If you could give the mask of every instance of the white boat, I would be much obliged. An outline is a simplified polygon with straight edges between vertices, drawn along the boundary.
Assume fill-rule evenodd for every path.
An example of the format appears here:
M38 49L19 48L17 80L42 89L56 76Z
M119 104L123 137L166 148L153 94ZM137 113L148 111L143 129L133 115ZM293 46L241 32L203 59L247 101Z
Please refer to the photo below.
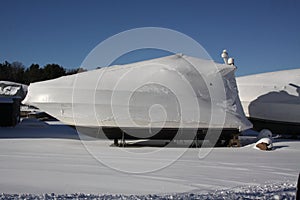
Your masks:
M251 123L246 118L241 107L234 74L236 67L232 65L220 64L207 60L177 54L175 55L124 65L106 67L73 75L61 77L56 79L30 84L27 95L23 103L34 106L67 124L78 127L84 127L79 131L83 132L101 128L109 139L114 139L123 137L130 138L149 138L153 139L172 138L177 131L181 130L183 135L188 135L196 130L197 134L204 135L208 129L219 130L223 133L233 134L252 127Z
M300 69L291 69L293 70L288 70L265 73L258 74L240 77L237 78L237 84L242 105L246 115L254 125L254 128L259 131L262 129L270 129L272 132L280 134L299 134L300 132Z

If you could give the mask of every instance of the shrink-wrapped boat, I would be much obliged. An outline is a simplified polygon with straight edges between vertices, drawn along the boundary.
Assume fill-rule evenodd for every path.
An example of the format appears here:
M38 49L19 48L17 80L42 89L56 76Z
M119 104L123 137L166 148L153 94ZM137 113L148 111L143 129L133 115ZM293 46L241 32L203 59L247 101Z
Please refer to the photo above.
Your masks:
M237 78L237 82L241 101L246 115L254 125L254 128L258 131L265 129L270 129L273 133L282 134L299 134L300 132L300 69L294 69L290 70L287 70L272 72L250 75Z
M233 65L215 63L214 61L201 59L179 54L169 56L125 65L111 66L45 81L30 84L27 95L23 103L35 106L51 115L64 123L77 127L79 131L99 137L103 132L109 139L132 138L147 138L156 139L173 138L179 131L182 137L192 138L205 135L209 129L220 131L223 135L237 133L253 126L246 118L240 103L234 73L237 68Z

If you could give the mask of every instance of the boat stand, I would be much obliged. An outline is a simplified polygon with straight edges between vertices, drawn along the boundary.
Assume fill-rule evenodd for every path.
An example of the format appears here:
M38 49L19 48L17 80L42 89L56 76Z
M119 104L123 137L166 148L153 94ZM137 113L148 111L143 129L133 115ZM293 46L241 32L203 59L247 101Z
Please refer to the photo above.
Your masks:
M190 147L194 147L197 148L201 147L201 141L199 137L198 139L198 135L197 133L193 141L193 142Z
M118 139L114 139L114 146L121 147L125 147L126 146L125 135L124 131L122 131L122 137L120 143Z
M241 147L241 144L239 138L238 139L239 134L233 134L231 139L229 140L228 147Z

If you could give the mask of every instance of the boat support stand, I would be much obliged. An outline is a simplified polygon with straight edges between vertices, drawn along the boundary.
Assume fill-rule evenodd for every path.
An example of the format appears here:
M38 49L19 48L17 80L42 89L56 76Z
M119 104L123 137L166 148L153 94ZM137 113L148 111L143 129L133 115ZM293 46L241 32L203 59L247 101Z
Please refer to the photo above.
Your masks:
M122 137L120 143L118 139L114 139L114 145L118 147L125 147L126 146L125 135L124 131L122 131Z

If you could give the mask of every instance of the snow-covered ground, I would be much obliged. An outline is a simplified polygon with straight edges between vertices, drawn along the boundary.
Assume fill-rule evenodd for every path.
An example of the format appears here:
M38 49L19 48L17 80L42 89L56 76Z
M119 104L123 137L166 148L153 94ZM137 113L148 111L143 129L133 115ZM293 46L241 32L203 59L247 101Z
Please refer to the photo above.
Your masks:
M0 194L0 198L23 198L22 195L12 195L16 194L34 194L30 196L23 196L31 198L62 197L67 198L68 194L75 198L85 197L89 194L98 195L93 197L112 198L121 198L117 195L127 195L122 197L130 199L147 198L202 198L216 198L225 197L230 198L245 197L254 198L259 197L267 199L295 198L296 183L300 169L300 141L275 139L273 151L261 151L254 149L252 144L239 148L215 148L203 158L199 158L200 149L193 148L187 149L181 157L175 160L170 160L175 155L180 155L182 148L166 148L156 157L135 157L137 153L157 151L161 147L149 146L133 146L126 148L110 147L111 142L94 140L85 136L84 141L80 140L75 130L58 122L41 122L31 119L25 119L15 127L0 128ZM130 156L119 154L120 150L129 152ZM93 153L98 151L99 155L91 155L91 148ZM137 171L143 168L150 172ZM155 170L157 166L165 166ZM127 169L132 166L132 171ZM130 173L136 171L142 173Z

